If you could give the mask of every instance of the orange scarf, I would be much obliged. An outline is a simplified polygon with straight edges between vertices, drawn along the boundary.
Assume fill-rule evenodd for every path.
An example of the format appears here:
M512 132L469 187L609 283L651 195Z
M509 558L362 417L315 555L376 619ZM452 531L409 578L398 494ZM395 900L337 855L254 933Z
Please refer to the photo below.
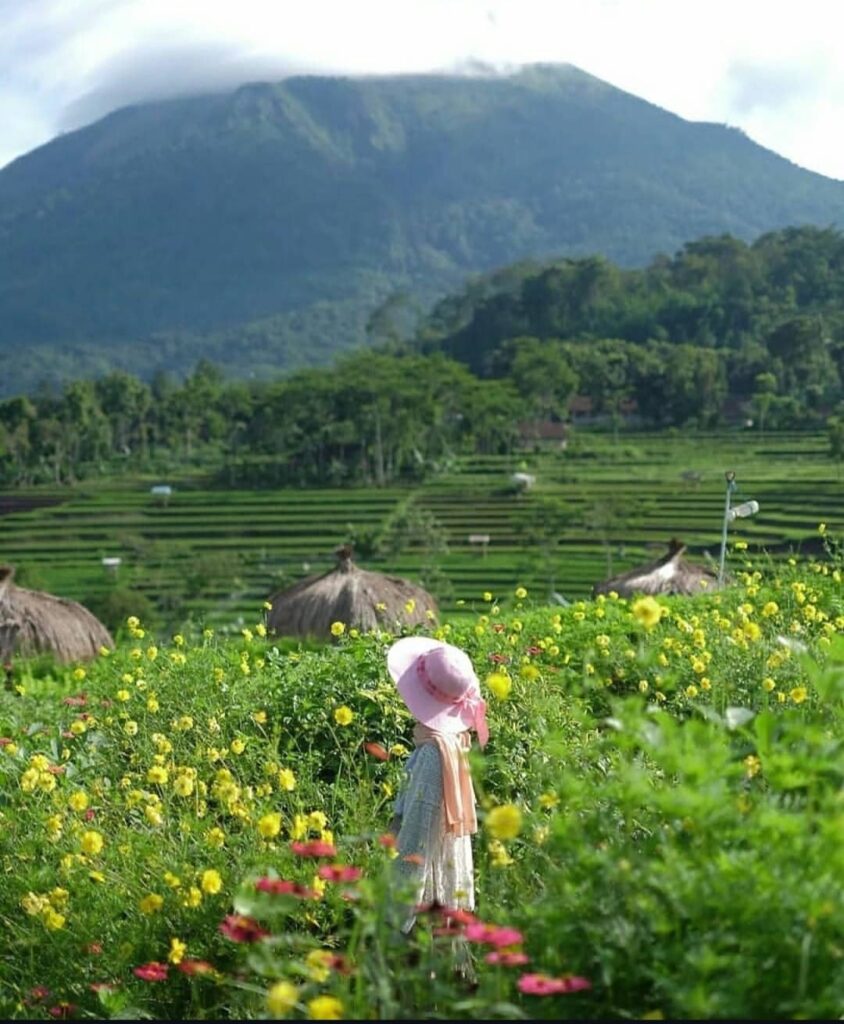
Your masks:
M442 761L445 830L459 837L477 832L477 822L475 808L475 796L468 762L467 753L471 746L471 740L468 730L457 734L443 734L417 722L414 728L413 736L416 747L429 743L436 744Z

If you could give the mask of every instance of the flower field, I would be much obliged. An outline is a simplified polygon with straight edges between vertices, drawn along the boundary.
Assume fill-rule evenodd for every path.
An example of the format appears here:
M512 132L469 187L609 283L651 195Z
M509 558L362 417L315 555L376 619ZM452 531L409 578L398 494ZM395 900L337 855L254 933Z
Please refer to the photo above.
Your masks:
M320 650L290 649L265 636L261 611L235 639L206 631L156 640L131 618L117 649L84 668L57 670L38 662L14 665L0 694L1 1013L7 1018L358 1018L837 1018L844 998L844 803L844 593L841 555L827 535L821 561L738 563L733 587L694 599L599 599L558 609L535 606L525 589L477 594L472 614L435 631L472 654L488 701L491 739L484 754L473 755L481 827L474 841L479 897L475 915L424 910L410 939L398 932L403 903L388 824L409 746L410 719L386 674L384 653L392 637L336 627L334 643Z

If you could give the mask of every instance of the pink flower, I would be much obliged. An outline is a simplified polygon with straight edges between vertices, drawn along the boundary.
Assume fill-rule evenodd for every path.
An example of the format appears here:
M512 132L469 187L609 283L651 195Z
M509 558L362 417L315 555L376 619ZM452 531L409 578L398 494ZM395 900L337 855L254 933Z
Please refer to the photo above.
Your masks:
M158 962L150 962L133 968L133 973L142 980L149 982L166 981L168 973L168 965Z
M8 737L0 736L0 748L4 747L12 743L14 741Z
M50 994L50 990L45 986L39 985L34 987L30 991L30 997L32 1000L39 1001L46 999Z
M256 880L255 887L257 891L275 895L291 895L303 899L311 899L317 896L315 891L298 883L282 879L273 879L265 876Z
M384 833L378 837L378 841L379 845L387 849L395 848L397 840L395 835L391 833Z
M51 1017L59 1019L68 1018L74 1015L78 1008L76 1005L62 1000L61 1002L49 1008L47 1012Z
M565 994L592 988L591 983L585 978L569 975L558 978L553 978L543 974L535 973L533 974L523 974L517 984L520 991L526 994L541 996L561 994Z
M98 955L102 954L103 948L101 944L96 942L93 942L88 944L85 948L86 952L92 955Z
M522 933L515 929L486 924L478 921L467 925L465 934L468 941L492 945L501 948L513 946L521 944L524 940Z
M333 865L325 865L320 867L318 873L321 878L327 881L343 883L350 883L358 881L362 875L362 869L347 865L335 864Z
M243 915L228 915L218 927L219 931L232 941L242 943L251 943L259 941L270 934L260 926L253 918Z
M85 706L88 701L86 693L81 693L74 696L68 696L63 699L62 703L69 706Z
M183 973L190 976L206 974L214 971L215 969L212 964L204 960L196 959L184 959L177 965L177 969Z
M470 924L477 923L477 919L473 913L467 910L460 908L441 908L442 917L461 926Z
M487 963L500 965L505 967L526 965L529 961L529 957L522 952L518 951L502 952L498 951L494 951L487 954L484 959Z
M331 857L335 856L337 851L333 844L320 840L310 840L312 841L300 842L295 841L291 843L291 849L296 856L311 858Z

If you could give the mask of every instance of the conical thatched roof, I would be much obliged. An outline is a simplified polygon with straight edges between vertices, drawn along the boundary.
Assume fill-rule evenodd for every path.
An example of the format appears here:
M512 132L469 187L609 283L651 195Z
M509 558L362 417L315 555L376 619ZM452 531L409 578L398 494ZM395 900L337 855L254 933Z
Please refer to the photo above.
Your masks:
M393 629L400 625L413 626L430 622L427 611L437 614L436 602L428 592L404 579L362 569L352 563L352 547L344 546L334 551L339 561L333 569L321 575L310 576L271 596L272 607L267 616L267 628L280 635L325 638L331 635L330 626L335 622L363 630L382 628Z
M52 653L56 659L64 663L93 659L102 646L113 647L113 640L105 626L82 605L47 593L18 587L13 583L14 567L0 565L0 661L9 661L14 654L25 656L40 653Z
M653 595L658 594L695 594L718 588L717 573L711 569L691 563L682 558L687 546L673 538L668 544L668 552L657 560L596 584L593 588L593 596L614 591L621 597L629 597L635 594Z

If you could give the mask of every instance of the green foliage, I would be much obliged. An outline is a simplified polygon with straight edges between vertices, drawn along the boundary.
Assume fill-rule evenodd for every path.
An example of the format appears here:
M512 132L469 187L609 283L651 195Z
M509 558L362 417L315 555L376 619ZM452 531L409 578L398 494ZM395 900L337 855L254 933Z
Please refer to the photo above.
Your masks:
M436 634L468 650L490 707L491 742L473 761L482 823L474 845L480 917L521 930L531 972L586 977L593 987L576 994L539 997L517 991L517 969L486 964L484 946L472 946L476 987L455 976L451 939L442 943L424 915L410 939L399 938L394 923L402 892L380 841L401 778L412 723L384 667L389 634L353 635L321 648L277 647L258 623L226 642L206 633L156 645L132 619L124 645L82 670L17 664L0 699L0 854L7 882L0 890L7 954L0 962L0 1006L7 1018L32 1018L67 1001L85 1015L252 1019L267 1014L267 990L280 979L296 987L295 1018L318 996L338 999L347 1018L628 1018L828 1018L840 1002L840 794L844 773L844 748L838 739L844 696L842 569L835 539L825 538L828 560L778 568L743 568L733 588L696 598L627 603L609 598L557 610L534 606L523 591L481 602L474 618L446 624ZM337 862L362 869L360 883L319 882L316 862L294 856L289 840L330 836L338 847ZM251 915L273 936L257 946L233 943L217 927L232 912ZM256 878L288 879L317 894L306 899L256 892ZM490 810L499 805L517 806L523 818L513 837L497 836ZM167 965L167 981L142 981L132 969L151 961ZM185 977L175 964L179 958L208 963L210 973ZM327 970L314 967L315 948L343 957ZM509 678L510 695L498 697L489 671Z

